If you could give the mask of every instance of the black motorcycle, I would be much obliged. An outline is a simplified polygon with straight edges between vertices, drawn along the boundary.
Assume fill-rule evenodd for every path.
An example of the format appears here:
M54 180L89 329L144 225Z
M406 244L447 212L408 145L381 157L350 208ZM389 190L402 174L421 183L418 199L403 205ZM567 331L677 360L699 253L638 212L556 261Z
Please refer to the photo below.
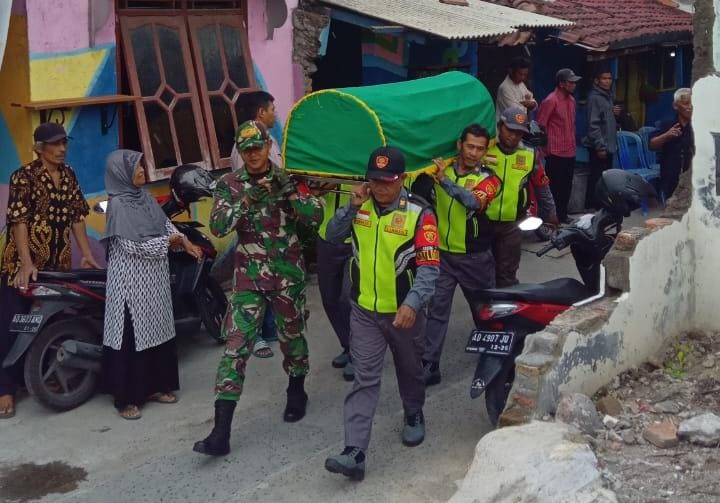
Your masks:
M558 231L536 255L540 257L552 249L561 250L569 246L582 282L569 278L560 278L536 284L519 284L504 288L477 290L468 293L476 328L471 332L465 351L478 356L476 370L471 386L471 397L476 398L485 393L486 407L491 423L496 424L504 408L515 377L515 358L522 353L526 336L543 330L554 318L572 307L586 304L604 296L604 271L602 261L613 245L616 237L622 228L623 219L644 202L657 197L653 187L636 174L614 169L605 171L596 188L596 197L601 207L597 213L585 215L571 225Z
M29 314L15 314L9 330L17 333L17 339L3 362L3 367L10 367L24 358L24 381L27 388L43 405L58 411L70 410L82 404L94 394L101 366L103 325L105 302L106 270L79 269L66 272L39 272L37 280L29 285L23 294L33 300ZM199 262L184 252L169 251L170 280L176 329L199 329L201 322L210 336L221 343L221 326L227 307L227 299L221 287L210 274L217 252L209 239L199 229L203 225L197 222L182 222L173 220L173 225L193 243L203 249L204 259ZM177 167L170 180L171 197L161 206L171 220L189 209L190 204L204 197L211 197L215 182L208 172L194 165L185 165ZM102 201L93 210L104 213L106 204Z

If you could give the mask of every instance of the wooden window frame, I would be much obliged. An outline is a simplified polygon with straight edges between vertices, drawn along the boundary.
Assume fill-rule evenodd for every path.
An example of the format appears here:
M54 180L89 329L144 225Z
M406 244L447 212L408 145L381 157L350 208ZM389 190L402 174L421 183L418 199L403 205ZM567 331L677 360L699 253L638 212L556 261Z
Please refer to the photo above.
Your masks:
M230 82L227 60L224 49L220 51L224 77L220 90L209 91L205 77L205 71L196 32L205 27L216 23L220 24L224 22L230 26L238 28L241 33L241 43L249 87L238 88L237 96L230 102L230 109L233 120L237 128L238 122L235 107L237 102L243 94L258 90L252 60L247 33L247 26L244 20L236 24L229 22L232 18L213 12L207 12L200 14L192 12L187 17L190 38L197 75L201 91L200 97L202 101L208 135L210 150L213 157L213 162L218 169L226 168L231 166L230 157L221 157L210 100L214 96L220 96L227 101L227 97L222 91ZM222 49L221 39L218 39L219 45Z
M206 169L211 169L212 156L208 146L207 135L196 83L195 68L192 60L186 21L184 16L156 16L144 14L144 16L120 17L123 49L125 55L128 80L134 93L141 94L137 68L130 35L130 31L150 22L167 26L179 30L179 35L189 92L183 93L176 92L176 97L189 98L191 102L202 160L201 162L192 161ZM145 157L149 180L156 181L169 177L175 167L162 168L155 166L153 151L143 103L150 102L157 103L168 111L168 107L160 98L165 86L170 87L166 81L165 74L158 41L155 35L154 40L154 48L160 71L161 85L153 96L140 96L136 109L139 137ZM182 159L179 146L174 117L168 114L176 159Z

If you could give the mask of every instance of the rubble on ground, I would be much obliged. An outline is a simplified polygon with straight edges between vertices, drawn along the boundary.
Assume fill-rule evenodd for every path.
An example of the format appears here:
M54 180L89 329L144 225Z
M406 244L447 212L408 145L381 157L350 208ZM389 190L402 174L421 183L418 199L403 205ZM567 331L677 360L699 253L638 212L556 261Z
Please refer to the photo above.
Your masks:
M679 502L686 503L720 501L720 376L720 334L706 334L694 332L683 335L663 354L657 356L638 369L633 369L615 378L611 384L597 392L594 403L602 417L602 428L586 438L597 456L606 486L615 492L619 502Z

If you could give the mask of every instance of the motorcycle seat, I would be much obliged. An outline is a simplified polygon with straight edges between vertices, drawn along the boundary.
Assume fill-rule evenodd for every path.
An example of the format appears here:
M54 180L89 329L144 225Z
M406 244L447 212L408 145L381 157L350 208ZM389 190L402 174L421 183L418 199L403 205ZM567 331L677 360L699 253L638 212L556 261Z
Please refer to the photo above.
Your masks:
M103 269L77 269L73 270L60 272L56 271L42 271L38 272L38 281L102 281L106 281L107 270Z
M474 296L496 300L524 300L533 302L563 305L571 305L581 300L591 297L594 293L579 281L571 278L562 278L540 283L517 284L506 288L476 290Z

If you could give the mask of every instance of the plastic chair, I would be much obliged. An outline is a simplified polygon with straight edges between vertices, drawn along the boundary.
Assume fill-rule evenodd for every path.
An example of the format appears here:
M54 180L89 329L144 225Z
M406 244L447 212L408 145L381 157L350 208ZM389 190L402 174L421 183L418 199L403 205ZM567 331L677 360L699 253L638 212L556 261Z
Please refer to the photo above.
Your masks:
M657 131L657 128L649 126L645 126L640 128L637 133L640 137L642 141L643 147L643 151L645 158L647 166L652 169L657 166L659 169L659 165L657 159L657 154L655 151L651 150L649 145L650 141L650 136Z
M617 133L618 151L621 169L637 174L650 183L654 183L658 181L660 176L659 168L650 168L644 156L644 146L641 138L638 134L622 131ZM643 202L642 209L643 215L647 215L648 211L647 204Z

